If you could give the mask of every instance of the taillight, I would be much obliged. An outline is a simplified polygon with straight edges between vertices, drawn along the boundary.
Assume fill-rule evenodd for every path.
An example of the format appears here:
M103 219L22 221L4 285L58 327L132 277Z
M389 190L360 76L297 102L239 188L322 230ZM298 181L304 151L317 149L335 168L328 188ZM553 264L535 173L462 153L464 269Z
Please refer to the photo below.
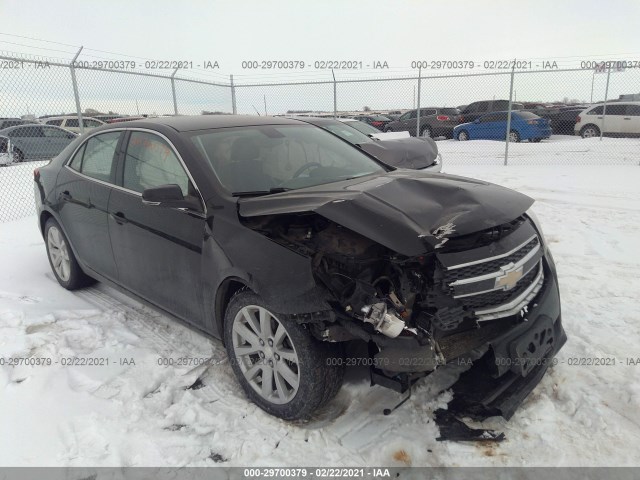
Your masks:
M383 124L383 122L381 121L373 121L372 124L374 126L382 126Z
M462 115L458 117L459 124L460 123L464 123L464 115L463 117Z
M40 173L39 168L35 168L33 173L34 175L34 180L38 181L40 177Z
M448 121L451 119L448 116L444 115L439 115L435 118L439 121Z
M579 116L577 116L576 121L576 123L580 123L581 121L581 117Z

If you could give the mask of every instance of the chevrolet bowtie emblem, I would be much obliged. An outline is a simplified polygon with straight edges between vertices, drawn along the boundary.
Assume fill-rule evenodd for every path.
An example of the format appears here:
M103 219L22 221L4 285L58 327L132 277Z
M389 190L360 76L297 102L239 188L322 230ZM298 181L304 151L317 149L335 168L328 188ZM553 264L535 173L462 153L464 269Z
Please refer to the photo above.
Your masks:
M509 270L505 270L504 275L496 278L495 289L500 289L507 290L512 289L523 276L523 266L518 267L520 268Z

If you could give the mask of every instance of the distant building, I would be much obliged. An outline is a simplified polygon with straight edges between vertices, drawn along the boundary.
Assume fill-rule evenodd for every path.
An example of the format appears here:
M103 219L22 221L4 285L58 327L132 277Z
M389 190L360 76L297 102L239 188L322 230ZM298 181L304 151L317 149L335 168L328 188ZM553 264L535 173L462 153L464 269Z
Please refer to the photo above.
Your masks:
M637 94L626 94L620 95L618 100L623 101L640 101L640 93L635 93Z

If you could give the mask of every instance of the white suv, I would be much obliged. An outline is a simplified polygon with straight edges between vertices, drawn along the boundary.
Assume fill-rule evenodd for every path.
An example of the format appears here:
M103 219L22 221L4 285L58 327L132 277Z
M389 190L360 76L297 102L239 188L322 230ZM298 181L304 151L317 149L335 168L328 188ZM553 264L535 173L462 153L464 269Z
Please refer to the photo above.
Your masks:
M576 135L580 135L585 138L600 136L601 132L605 135L610 136L623 137L640 136L640 102L625 102L614 101L606 104L606 111L603 104L593 105L582 111L578 116L574 131ZM603 117L603 110L605 114Z
M43 120L46 125L54 125L76 133L81 133L79 124L79 120L77 116L60 116L56 117L50 117ZM105 125L105 123L97 119L83 116L83 123L85 131Z

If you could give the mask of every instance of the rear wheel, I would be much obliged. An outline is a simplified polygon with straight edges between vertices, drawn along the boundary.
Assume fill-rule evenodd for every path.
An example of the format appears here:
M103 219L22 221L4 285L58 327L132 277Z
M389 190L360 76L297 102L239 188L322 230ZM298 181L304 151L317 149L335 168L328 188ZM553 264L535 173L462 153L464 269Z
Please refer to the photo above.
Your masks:
M466 130L462 130L458 133L457 138L460 141L464 141L469 140L469 135L467 131Z
M580 134L582 138L589 138L596 137L600 136L600 130L597 126L593 125L587 125L580 130Z
M16 148L13 152L13 162L15 163L24 162L25 158L23 152Z
M86 275L82 270L78 263L66 237L58 223L53 218L49 218L45 225L45 240L47 253L52 270L56 278L60 285L69 290L74 290L90 284L95 281Z
M511 130L509 134L509 141L517 143L520 142L521 138L518 132L514 130Z
M421 129L420 136L423 137L428 138L432 138L432 131L430 127L428 126L426 126Z
M234 372L247 396L262 409L275 416L288 420L306 419L318 408L330 400L338 391L342 383L343 375L342 362L336 360L340 352L335 344L321 342L314 338L306 327L283 315L277 314L254 292L244 289L232 298L225 314L224 333L226 347Z

